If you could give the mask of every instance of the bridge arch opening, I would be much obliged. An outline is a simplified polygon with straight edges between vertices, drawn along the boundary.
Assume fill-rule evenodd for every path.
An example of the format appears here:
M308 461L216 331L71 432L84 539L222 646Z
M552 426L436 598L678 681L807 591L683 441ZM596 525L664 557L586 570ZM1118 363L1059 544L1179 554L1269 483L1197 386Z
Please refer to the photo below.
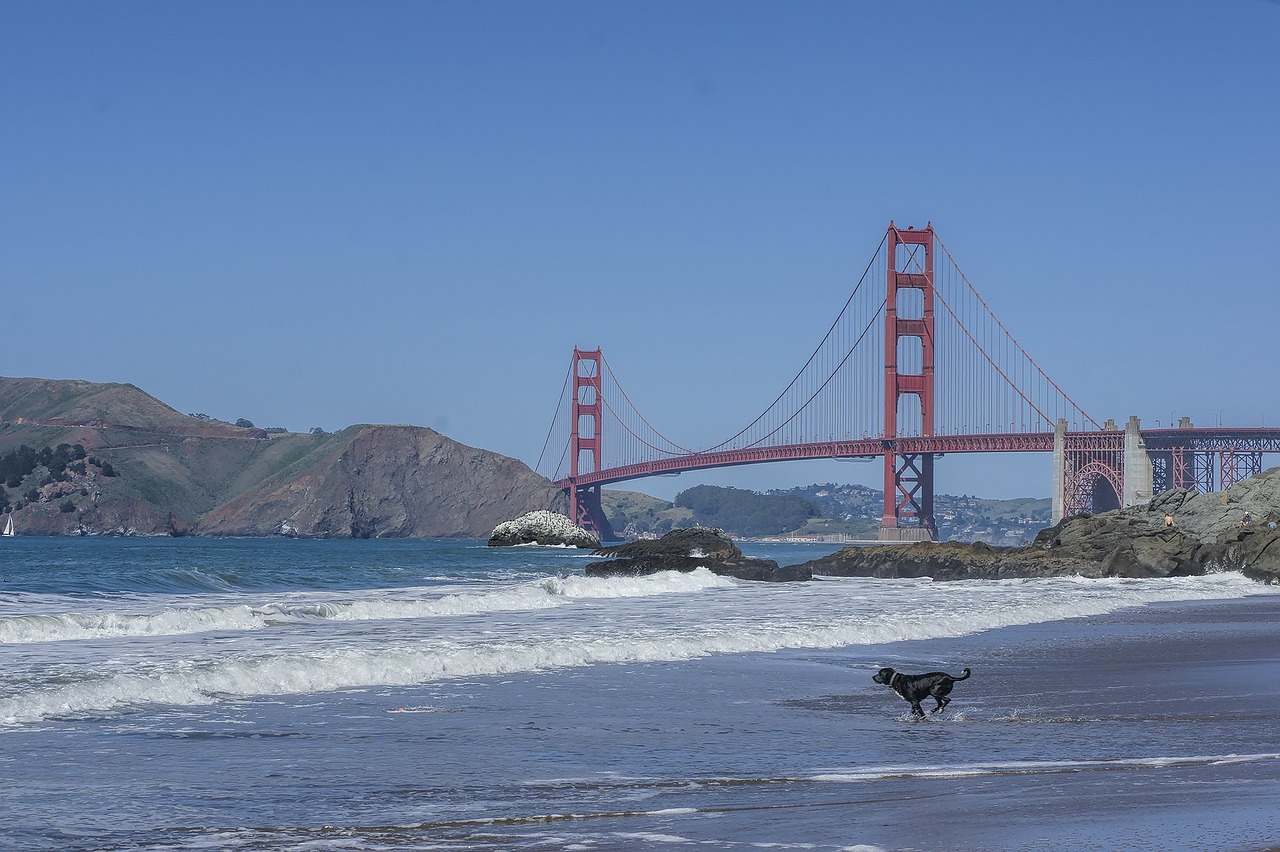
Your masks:
M1119 473L1104 463L1096 460L1088 463L1078 471L1072 479L1071 493L1075 496L1068 514L1085 513L1095 513L1122 508L1121 492L1122 488Z
M1095 476L1090 491L1091 506L1094 512L1103 512L1121 508L1121 500L1120 496L1107 478L1102 476Z

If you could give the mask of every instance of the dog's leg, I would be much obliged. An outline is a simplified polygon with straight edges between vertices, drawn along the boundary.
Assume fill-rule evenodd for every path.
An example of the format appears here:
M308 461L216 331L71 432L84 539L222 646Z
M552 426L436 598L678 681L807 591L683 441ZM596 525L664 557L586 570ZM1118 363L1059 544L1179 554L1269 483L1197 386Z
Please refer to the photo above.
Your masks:
M935 696L938 705L932 710L933 713L937 713L943 711L946 705L950 703L950 699L945 696Z
M911 706L913 715L920 718L924 718L925 714L918 700L911 702Z

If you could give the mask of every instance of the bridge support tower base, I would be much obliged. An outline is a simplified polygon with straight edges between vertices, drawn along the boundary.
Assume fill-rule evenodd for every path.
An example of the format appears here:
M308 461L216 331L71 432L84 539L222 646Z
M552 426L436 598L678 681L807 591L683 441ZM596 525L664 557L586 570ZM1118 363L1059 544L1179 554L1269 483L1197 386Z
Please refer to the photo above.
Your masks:
M932 541L938 539L934 509L934 453L923 453L899 455L890 451L885 453L884 510L877 540L891 542Z
M580 527L596 533L602 542L618 539L602 507L600 486L589 486L584 488L572 487L568 489L569 505L569 517Z

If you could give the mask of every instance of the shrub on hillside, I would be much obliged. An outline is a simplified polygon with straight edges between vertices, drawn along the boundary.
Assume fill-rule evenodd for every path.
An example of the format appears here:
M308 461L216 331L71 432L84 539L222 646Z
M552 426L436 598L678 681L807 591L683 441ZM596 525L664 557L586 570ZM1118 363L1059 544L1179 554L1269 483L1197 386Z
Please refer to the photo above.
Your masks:
M676 496L675 505L692 510L695 520L701 525L720 528L731 534L747 536L776 535L799 529L811 518L820 514L810 501L795 496L763 495L751 490L703 485L687 489Z

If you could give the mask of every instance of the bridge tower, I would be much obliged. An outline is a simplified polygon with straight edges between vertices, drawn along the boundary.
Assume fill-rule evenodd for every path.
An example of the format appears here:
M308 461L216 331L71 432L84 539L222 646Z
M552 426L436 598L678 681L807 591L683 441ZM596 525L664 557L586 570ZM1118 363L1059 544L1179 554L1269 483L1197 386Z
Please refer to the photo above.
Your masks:
M933 437L935 425L934 232L930 222L923 231L897 229L891 221L887 233L887 273L885 314L884 509L878 538L887 541L936 540L937 533L934 512L934 453L898 453L892 442L897 438L904 396L908 405L918 406L920 437ZM900 359L920 368L920 373L902 372L899 368ZM899 293L917 291L920 295L899 303Z
M602 353L600 349L582 350L575 347L573 357L574 392L571 413L570 458L570 476L574 481L582 473L592 473L601 469L601 431L603 406L601 384ZM599 485L580 488L575 485L568 489L569 517L579 526L596 532L602 541L614 536L602 508Z

